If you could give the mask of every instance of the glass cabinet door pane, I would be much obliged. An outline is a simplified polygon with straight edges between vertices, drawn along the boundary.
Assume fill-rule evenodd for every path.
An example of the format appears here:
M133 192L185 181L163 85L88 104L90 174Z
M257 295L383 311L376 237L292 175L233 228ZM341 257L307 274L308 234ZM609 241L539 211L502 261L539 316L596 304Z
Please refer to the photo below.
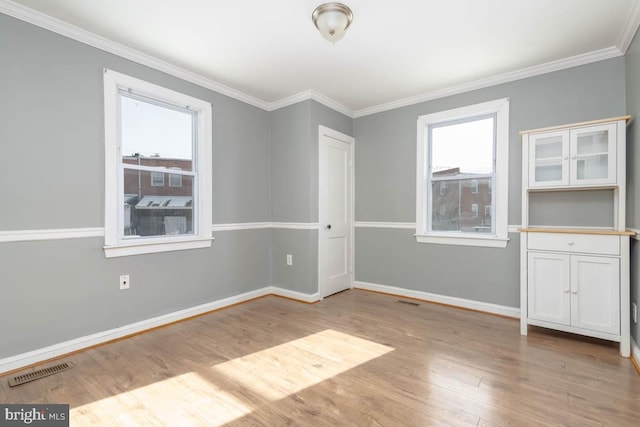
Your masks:
M558 136L545 137L539 138L534 141L535 169L535 182L559 181L562 180L562 170L563 166L562 162L563 146L563 137L558 135Z
M604 179L608 177L609 145L609 134L608 130L599 130L599 131L580 133L577 137L577 153L576 176L578 180Z

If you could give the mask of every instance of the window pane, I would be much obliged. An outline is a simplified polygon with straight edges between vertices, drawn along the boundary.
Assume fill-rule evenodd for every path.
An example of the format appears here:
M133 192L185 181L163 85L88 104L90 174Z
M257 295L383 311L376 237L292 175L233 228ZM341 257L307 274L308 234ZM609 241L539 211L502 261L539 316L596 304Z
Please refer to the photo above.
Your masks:
M194 234L193 223L193 176L181 176L182 187L161 186L152 186L151 174L162 175L164 182L169 182L169 173L144 171L125 168L124 173L124 236L157 236L187 234Z
M121 145L123 159L139 156L144 158L167 159L193 160L193 133L195 116L187 110L179 111L175 109L155 104L121 94L120 98L121 116Z
M475 233L492 233L492 220L491 216L492 206L491 185L492 177L469 179L456 178L454 175L450 180L432 181L432 231ZM446 192L438 191L441 187L445 184ZM485 206L484 210L480 210L478 206ZM477 181L477 187L473 182Z
M431 136L431 159L430 166L432 174L449 169L461 174L483 174L492 173L494 169L494 129L495 117L489 117L478 120L434 126L430 128Z

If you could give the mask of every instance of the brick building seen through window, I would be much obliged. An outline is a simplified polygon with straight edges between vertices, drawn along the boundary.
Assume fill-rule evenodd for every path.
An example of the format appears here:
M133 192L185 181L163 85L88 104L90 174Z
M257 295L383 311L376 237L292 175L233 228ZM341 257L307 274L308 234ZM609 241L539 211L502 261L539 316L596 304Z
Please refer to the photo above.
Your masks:
M490 233L492 226L492 201L491 184L492 180L490 176L465 173L461 175L459 167L433 172L432 189L432 227L434 231L471 232Z
M132 155L122 157L123 164L132 164L142 166L167 168L166 173L141 170L125 169L124 176L124 198L125 208L124 217L125 235L133 235L148 236L170 234L182 234L190 232L189 228L193 222L193 177L173 174L169 170L191 170L192 164L191 160L164 158L157 156Z

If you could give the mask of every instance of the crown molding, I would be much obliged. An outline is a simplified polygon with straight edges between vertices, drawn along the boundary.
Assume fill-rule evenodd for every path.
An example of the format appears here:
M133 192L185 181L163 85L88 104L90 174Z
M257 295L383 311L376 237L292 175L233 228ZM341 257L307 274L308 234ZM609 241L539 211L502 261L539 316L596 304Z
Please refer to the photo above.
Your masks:
M350 118L354 118L354 111L340 103L314 90L309 89L281 99L273 102L269 104L269 111L273 111L307 100L314 100L319 103Z
M155 57L131 48L53 17L8 0L0 0L0 13L2 13L88 45L160 71L251 105L269 111L269 103L247 94Z
M566 69L595 62L618 57L623 55L622 51L616 47L611 47L567 58L498 75L458 85L423 93L418 95L354 111L354 118L357 118L377 113L412 105L423 102L446 97L510 82Z
M273 111L306 100L312 99L350 118L356 118L432 100L514 81L621 56L626 52L640 24L640 1L634 5L616 45L611 47L559 60L458 85L440 89L354 111L337 101L311 89L271 102L265 101L170 63L85 30L53 17L16 3L10 0L0 0L0 13L5 14L77 41L187 81L266 111Z
M621 52L626 53L636 34L640 25L640 2L636 1L633 5L631 11L627 17L627 19L618 39L616 46Z

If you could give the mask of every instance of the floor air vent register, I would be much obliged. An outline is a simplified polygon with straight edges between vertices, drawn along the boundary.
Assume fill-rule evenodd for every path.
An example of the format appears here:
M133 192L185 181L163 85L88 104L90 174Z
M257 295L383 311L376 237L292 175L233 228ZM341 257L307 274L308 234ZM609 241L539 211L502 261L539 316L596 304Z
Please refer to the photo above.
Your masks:
M419 306L420 304L416 302L403 300L398 300L395 302L399 303L412 306Z
M65 362L56 365L34 371L26 374L20 375L10 378L8 382L10 387L18 386L48 376L70 369L74 366L71 362Z

